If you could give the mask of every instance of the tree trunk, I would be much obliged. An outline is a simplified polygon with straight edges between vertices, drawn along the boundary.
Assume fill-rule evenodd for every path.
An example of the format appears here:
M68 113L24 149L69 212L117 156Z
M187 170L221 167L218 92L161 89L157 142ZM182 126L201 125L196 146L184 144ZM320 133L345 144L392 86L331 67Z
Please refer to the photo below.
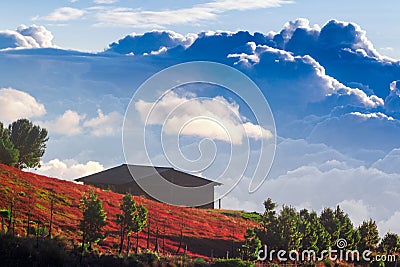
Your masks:
M127 255L129 256L131 244L130 237L131 237L128 232L127 237Z
M163 248L162 253L165 254L165 243L166 229L166 222L164 219L164 228L163 235L163 239L162 243L164 244L162 244Z
M30 234L30 211L28 211L27 221L28 219L27 226L27 235L29 238Z
M147 249L151 248L150 247L150 219L149 222L148 226L147 239Z
M12 229L13 217L13 208L14 204L13 201L14 203L13 199L10 205L10 215L8 225L8 232Z
M180 250L182 245L183 235L183 224L181 224L180 235L179 245L177 249L176 254L178 254Z
M52 197L50 205L50 217L49 232L49 237L52 238L52 232L53 216L54 201L54 197Z
M4 225L5 221L4 223L4 218L3 216L1 222L2 227L2 231L3 235L5 231L4 229Z
M159 229L157 224L156 233L155 248L155 252L158 253L159 253L159 243L158 241Z
M83 256L84 252L85 236L85 232L83 232L82 237L82 243L81 250L80 259L80 263L82 263Z
M119 254L121 254L123 249L124 239L124 232L122 224L121 225L121 236L120 243Z
M137 254L138 253L139 243L139 230L136 234L136 244L135 253Z

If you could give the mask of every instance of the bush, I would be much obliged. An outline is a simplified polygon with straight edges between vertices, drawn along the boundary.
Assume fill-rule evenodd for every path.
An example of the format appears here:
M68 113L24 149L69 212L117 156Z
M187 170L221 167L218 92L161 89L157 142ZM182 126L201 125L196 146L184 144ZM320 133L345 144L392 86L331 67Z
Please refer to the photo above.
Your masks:
M196 267L202 267L209 266L209 264L202 258L197 258L193 260L193 266Z
M216 259L211 265L211 266L218 267L253 267L254 265L252 262L244 261L240 259Z
M159 261L160 258L158 254L154 252L150 251L146 251L148 252L138 254L131 256L137 261L140 263L148 264L151 265Z

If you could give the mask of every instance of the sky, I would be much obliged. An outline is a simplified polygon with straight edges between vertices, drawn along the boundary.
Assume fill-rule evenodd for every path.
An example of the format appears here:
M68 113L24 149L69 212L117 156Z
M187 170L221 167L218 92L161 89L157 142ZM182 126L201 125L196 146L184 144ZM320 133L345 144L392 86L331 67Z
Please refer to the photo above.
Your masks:
M241 1L244 4L238 4L236 9L226 8L232 5L228 3L240 1L216 1L170 0L162 1L150 0L88 1L84 0L56 1L11 1L7 0L0 3L0 14L2 18L2 29L12 30L23 24L28 25L35 24L45 26L55 35L54 43L64 48L88 51L101 51L107 48L108 44L132 32L140 33L155 29L168 29L183 34L212 30L235 31L239 30L256 31L266 33L271 30L278 31L285 22L302 17L309 19L311 24L323 25L332 18L345 21L354 22L362 26L368 33L368 37L382 53L394 57L400 57L400 28L396 26L397 11L400 7L400 3L395 0L386 0L382 2L370 1L347 1L343 0L333 1L304 0L292 1L254 1L248 6L249 1ZM120 15L129 12L135 15L134 19L125 19ZM207 4L211 7L207 12L197 8ZM188 12L192 11L191 16L183 16L178 12ZM156 12L152 15L146 15L146 12ZM192 18L192 20L179 19L183 17ZM157 12L163 12L163 16L158 16ZM276 6L276 8L263 8L261 7Z
M372 1L288 1L278 0L256 1L239 0L197 1L115 1L109 0L79 1L1 1L0 60L0 121L7 124L19 118L27 118L49 130L50 139L40 168L31 171L50 176L70 180L124 163L149 164L173 167L222 182L216 190L224 208L262 211L264 199L270 197L281 206L285 204L320 211L325 207L340 205L356 225L371 218L377 221L381 236L388 231L400 232L400 208L398 204L400 192L400 31L396 22L399 1L387 1L383 4Z

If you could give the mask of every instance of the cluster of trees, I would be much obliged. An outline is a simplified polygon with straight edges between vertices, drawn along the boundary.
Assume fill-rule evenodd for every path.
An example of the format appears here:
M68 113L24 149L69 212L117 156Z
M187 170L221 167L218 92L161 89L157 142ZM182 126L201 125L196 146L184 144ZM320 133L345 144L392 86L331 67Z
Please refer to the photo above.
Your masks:
M102 202L94 192L91 188L88 195L84 194L82 197L80 206L83 216L79 227L82 232L82 253L86 246L89 250L93 250L93 245L106 238L106 234L104 229L107 224L106 220L107 220L106 214L103 208ZM138 249L139 234L147 224L148 214L148 210L142 204L136 203L131 194L127 194L123 196L120 206L121 213L117 214L116 222L120 227L120 244L119 253L122 253L124 246L124 240L128 239L127 253L129 253L130 247L130 241L131 233L136 233L136 253Z
M0 163L17 167L21 169L26 168L31 168L40 167L40 158L44 155L46 147L46 143L48 140L48 134L47 130L37 125L33 125L33 123L26 119L20 119L10 124L6 129L0 121Z
M262 228L248 229L245 238L245 242L242 249L248 259L256 259L258 251L262 244L266 244L270 250L301 251L308 250L312 250L318 253L329 248L338 249L336 242L340 239L344 239L348 242L343 249L365 251L363 250L379 251L390 253L399 252L400 248L400 239L398 235L394 233L387 233L380 242L380 239L376 222L372 220L364 221L359 227L355 227L347 214L338 206L334 209L326 208L318 215L315 211L310 211L304 208L298 212L294 207L283 205L279 213L276 212L277 204L268 198L264 203L265 210L262 216Z

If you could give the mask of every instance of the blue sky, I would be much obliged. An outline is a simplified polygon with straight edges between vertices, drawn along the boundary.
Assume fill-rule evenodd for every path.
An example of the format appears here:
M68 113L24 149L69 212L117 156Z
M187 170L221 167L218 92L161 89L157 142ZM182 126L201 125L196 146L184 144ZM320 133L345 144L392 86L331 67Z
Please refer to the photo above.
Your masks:
M133 133L147 131L147 151L134 151L129 156L131 163L166 165L174 165L171 159L180 159L175 165L188 164L199 157L199 164L212 164L198 174L223 182L227 187L218 188L221 195L241 178L240 182L222 201L224 208L262 210L262 201L268 197L280 203L320 211L323 207L341 205L357 225L363 220L376 219L382 236L388 229L400 233L400 208L397 203L400 195L400 29L397 25L399 1L387 1L383 4L375 1L289 1L274 0L260 1L234 0L198 1L116 1L108 0L80 1L1 1L0 60L0 120L6 124L21 117L26 117L48 129L51 137L39 173L69 180L121 164L125 161L122 142L122 126L126 109L134 116ZM171 91L163 87L172 82L201 78L206 72L184 70L166 77L172 81L160 82L131 102L132 97L149 77L170 66L197 60L205 60L224 64L248 76L258 87L263 97L249 97L258 90L243 85L239 94L222 86L187 85ZM257 164L263 149L263 140L268 153L276 149L270 175L260 189L253 193L249 193L249 184L257 175ZM180 145L169 158L164 148L176 145L176 139ZM264 123L255 118L269 118L269 108L275 120L276 133L271 119ZM232 77L217 69L212 75L225 79ZM149 107L156 106L154 117L147 117ZM271 158L262 158L263 167L269 168ZM224 172L225 164L231 164L228 173ZM268 103L258 102L264 97ZM235 32L240 29L251 33Z
M121 8L129 8L133 12L138 13L148 11L173 11L193 8L197 5L214 2L212 1L194 1L172 0L160 1L148 0L144 1L136 0L128 0L112 1L108 4L92 1L25 1L0 1L0 14L2 18L2 29L15 29L21 24L29 25L33 23L46 26L55 36L54 43L64 48L91 51L99 51L105 49L108 44L132 32L140 33L155 29L168 29L184 34L191 32L195 33L210 30L225 30L230 31L243 30L265 32L272 30L278 31L285 22L301 17L309 19L311 23L322 25L332 18L354 22L362 26L375 46L389 56L400 57L400 28L396 26L397 11L400 7L400 3L395 0L388 0L383 2L371 1L329 1L307 0L292 1L288 4L281 3L278 8L262 8L256 7L246 10L226 10L219 12L211 19L202 20L200 14L198 20L188 23L169 18L156 18L151 20L156 26L135 25L135 23L125 23L116 21L118 14L114 17L115 24L111 26L109 20L98 18L100 13ZM49 16L57 10L66 7L77 9L68 16L62 18L54 16L50 19ZM95 7L103 7L102 10L89 10ZM253 3L270 1L252 1ZM247 5L243 4L242 9Z

